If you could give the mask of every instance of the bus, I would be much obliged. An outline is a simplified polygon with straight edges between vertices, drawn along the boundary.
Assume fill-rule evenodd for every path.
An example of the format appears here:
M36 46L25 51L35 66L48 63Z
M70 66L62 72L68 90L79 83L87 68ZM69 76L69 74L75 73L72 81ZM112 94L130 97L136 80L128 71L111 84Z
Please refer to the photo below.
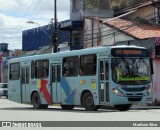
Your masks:
M54 53L39 55L28 56L24 57L16 58L9 60L8 92L8 96L9 100L14 101L20 103L32 104L35 109L47 108L49 105L58 104L65 110L71 110L75 107L82 107L89 111L95 111L101 108L108 107L113 107L120 111L125 111L130 109L133 104L148 104L152 103L152 79L153 69L151 59L149 53L146 48L135 46L109 46L105 47L98 47L79 50Z

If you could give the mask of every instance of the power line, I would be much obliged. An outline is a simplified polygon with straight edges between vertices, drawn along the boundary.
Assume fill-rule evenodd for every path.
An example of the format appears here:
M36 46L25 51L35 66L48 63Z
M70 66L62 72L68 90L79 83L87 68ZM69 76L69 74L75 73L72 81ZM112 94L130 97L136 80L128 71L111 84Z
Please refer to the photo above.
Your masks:
M32 11L31 13L30 11L34 4L35 0L32 0L32 1L29 5L23 16L24 17L31 16L29 15L33 16L34 13L38 8L40 4L43 5L47 5L45 4L46 2L47 1L43 2L43 4L41 4L42 0L38 1L38 5L37 3L35 7ZM11 32L15 33L13 32L20 33L23 31L20 29L24 24L18 25L20 24L17 24L16 27L15 26L13 30L10 29L12 28L6 29L5 28L5 32L7 30L10 32ZM15 37L16 36L12 37L8 37L8 40L14 39ZM43 11L41 9L41 8L39 10ZM27 5L27 3L24 4ZM16 22L18 23L20 22Z

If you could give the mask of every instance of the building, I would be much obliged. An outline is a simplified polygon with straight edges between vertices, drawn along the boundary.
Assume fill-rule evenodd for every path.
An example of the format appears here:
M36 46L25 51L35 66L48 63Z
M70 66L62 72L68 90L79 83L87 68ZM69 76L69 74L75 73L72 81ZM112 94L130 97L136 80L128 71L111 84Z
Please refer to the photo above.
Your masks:
M50 23L50 25L48 25L40 27L27 30L23 31L22 36L22 49L23 51L27 51L38 50L44 46L52 46L52 36L54 29L53 31L53 27ZM70 39L70 35L68 31L61 31L58 25L58 42L59 44L64 43L64 42L69 43Z
M52 40L53 32L54 30L53 25L49 24L51 25L46 25L44 26L31 29L23 31L22 36L22 50L27 52L25 53L27 54L38 54L51 53L52 51L52 44L53 46ZM70 50L81 49L82 47L82 39L79 38L78 35L75 30L78 30L80 25L81 26L82 26L82 22L76 21L67 20L59 22L57 27L58 31L58 44L66 44ZM60 45L59 49L62 49ZM74 37L73 39L70 37ZM76 35L73 35L74 34Z
M24 55L24 52L19 49L13 50L15 51L11 50L8 50L8 43L0 43L0 83L7 83L8 81L8 60L11 58L16 57L22 55Z
M6 83L7 82L8 76L8 67L7 64L8 66L6 58L9 56L8 43L0 43L0 83L3 83L1 82Z

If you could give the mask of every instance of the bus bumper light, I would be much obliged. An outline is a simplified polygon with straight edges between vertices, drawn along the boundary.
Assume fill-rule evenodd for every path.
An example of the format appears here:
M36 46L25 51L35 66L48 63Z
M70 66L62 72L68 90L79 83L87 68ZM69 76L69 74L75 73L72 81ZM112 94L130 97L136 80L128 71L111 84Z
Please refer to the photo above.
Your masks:
M122 92L117 89L114 88L112 89L114 93L118 96L124 96Z
M152 88L149 84L146 90L145 96L153 94L152 93Z
M152 98L146 98L147 101L152 101Z

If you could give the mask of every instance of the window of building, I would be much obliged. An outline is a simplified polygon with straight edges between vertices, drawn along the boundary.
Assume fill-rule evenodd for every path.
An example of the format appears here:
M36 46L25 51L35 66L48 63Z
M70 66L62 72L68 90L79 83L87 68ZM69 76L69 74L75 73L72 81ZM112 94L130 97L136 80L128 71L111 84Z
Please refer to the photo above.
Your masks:
M157 9L154 15L155 15L155 24L158 25L160 24L160 7L157 6L156 9Z
M9 76L10 80L19 80L20 74L20 63L12 63L14 64L10 64L10 69Z
M74 56L72 57L68 57L63 59L63 76L66 77L74 76L78 76L79 70L79 57L78 56Z
M83 55L85 56L81 56L80 59L80 75L88 76L92 75L96 75L96 65L97 59L96 55Z
M47 60L38 60L40 61L36 61L35 64L35 78L47 78L49 73L49 61Z
M73 33L73 41L72 45L75 46L80 46L82 41L82 34L79 30L79 32L75 31L71 32Z
M160 58L160 45L155 45L155 56L156 58Z

